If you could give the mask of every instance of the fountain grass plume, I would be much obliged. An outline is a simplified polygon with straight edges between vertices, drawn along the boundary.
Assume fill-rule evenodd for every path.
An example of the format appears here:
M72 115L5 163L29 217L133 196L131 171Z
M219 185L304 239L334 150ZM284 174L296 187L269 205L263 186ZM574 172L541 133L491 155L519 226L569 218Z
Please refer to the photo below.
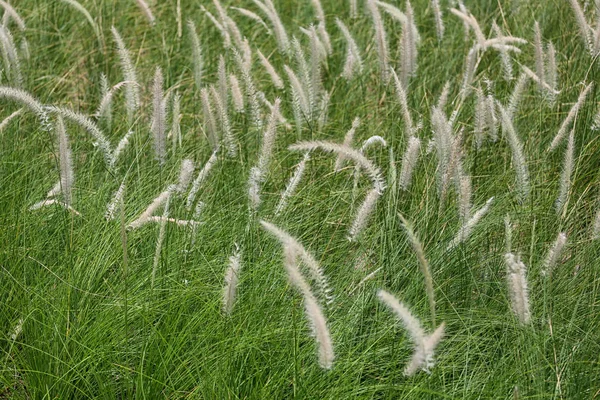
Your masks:
M355 117L352 123L351 127L346 133L344 138L343 145L350 147L352 146L354 137L356 131L360 125L361 121L359 117ZM336 159L334 167L334 171L340 171L344 164L345 158L344 154L339 154Z
M160 67L156 67L153 83L152 94L153 98L152 105L153 103L152 122L151 129L153 136L153 142L156 159L160 162L161 166L166 162L166 109L164 101L163 86L163 76Z
M517 187L521 204L529 197L530 191L529 173L526 159L523 153L523 146L517 135L509 114L501 104L497 104L501 114L503 131L511 149L513 166L516 172Z
M343 155L345 157L350 158L366 170L372 181L375 189L381 192L385 189L385 184L379 168L374 165L371 161L358 151L348 146L330 142L322 141L307 141L305 142L299 142L288 147L289 150L294 151L310 151L320 149L327 152L331 152Z
M273 224L263 220L260 221L262 227L278 239L285 249L292 250L296 256L300 258L306 266L312 278L318 286L318 292L324 299L329 304L333 299L330 293L331 291L327 280L317 260L302 246L298 240L282 229Z
M242 266L241 261L241 251L238 245L236 243L233 255L229 257L229 265L225 275L225 285L223 291L223 309L226 314L230 315L231 313L236 299L237 289L239 281L239 275Z
M285 189L282 193L279 201L277 205L274 213L276 216L281 214L281 213L285 208L287 206L288 200L295 192L298 185L305 171L306 165L310 158L310 154L306 153L300 163L296 167Z
M568 144L565 152L563 166L560 179L560 185L559 194L556 200L555 205L556 211L558 215L562 214L567 203L569 194L572 184L572 175L574 167L574 154L575 148L574 130L571 131L569 135Z
M284 84L281 78L267 58L263 54L259 49L257 52L259 59L261 63L264 67L268 74L274 86L278 89L284 89Z
M553 270L560 260L563 250L567 242L567 238L566 233L560 232L557 237L553 244L549 250L543 264L541 275L546 277L550 277Z
M572 107L567 115L555 137L553 139L549 147L549 151L553 151L560 143L567 134L569 129L574 122L581 107L584 103L586 99L588 94L593 86L593 82L591 82L582 90L576 102Z
M419 262L420 269L425 281L426 291L429 303L432 323L435 327L436 324L436 320L435 301L432 275L430 266L424 252L423 245L415 233L411 223L400 214L398 214L404 229L415 254Z
M526 275L526 266L520 259L520 258L512 253L505 253L505 262L507 269L507 279L511 302L512 309L521 324L525 325L530 323L531 319L528 285Z
M377 294L380 300L384 303L399 317L409 334L413 343L413 355L410 362L405 366L404 373L405 376L413 376L419 369L429 373L434 364L434 351L444 335L445 323L440 324L431 335L426 335L419 320L413 315L405 305L400 302L392 295L384 290L379 290Z

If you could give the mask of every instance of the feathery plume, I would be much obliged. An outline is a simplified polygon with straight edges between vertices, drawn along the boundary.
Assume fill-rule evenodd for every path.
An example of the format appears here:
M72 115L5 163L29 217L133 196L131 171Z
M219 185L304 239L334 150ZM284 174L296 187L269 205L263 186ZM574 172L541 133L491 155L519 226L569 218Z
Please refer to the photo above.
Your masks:
M188 159L184 159L182 162L179 176L178 183L174 190L175 193L181 194L186 191L191 181L194 170L194 164L192 160Z
M213 149L213 150L217 150L219 146L219 139L217 133L217 129L216 120L210 99L209 90L206 88L201 88L201 99L203 108L204 124L204 130L207 136L209 142Z
M268 222L261 220L260 222L264 229L273 235L280 241L286 252L291 251L294 256L294 258L299 257L307 267L312 278L316 283L318 287L320 295L329 303L332 301L329 285L325 276L321 268L315 258L293 237L287 232Z
M366 227L368 220L370 216L374 210L375 205L377 201L380 197L382 193L378 189L374 188L369 191L369 192L358 210L353 223L349 231L348 241L356 241L359 236Z
M357 289L361 287L368 281L374 278L379 271L381 271L382 267L380 267L375 270L367 275L357 284L356 284L352 290L348 292L348 295L352 295Z
M375 145L379 145L384 148L387 147L387 142L382 137L377 135L373 135L363 142L363 143L359 150L359 153L364 155L365 151L369 148ZM361 165L356 163L353 175L354 177L354 190L355 192L358 186L358 180L360 175Z
M440 8L439 0L431 0L431 4L433 13L434 15L436 26L436 34L439 42L440 41L441 42L443 38L445 29L443 22L441 9Z
M310 106L308 96L305 92L304 88L297 76L291 68L286 65L285 64L284 69L290 81L292 96L292 102L297 131L301 132L304 121L310 114Z
M336 23L343 35L346 41L346 59L343 68L342 76L347 80L351 80L356 73L361 74L363 69L363 64L359 49L351 34L345 24L338 18L336 18Z
M115 165L119 158L121 154L129 144L129 140L134 133L134 130L129 130L121 139L118 144L113 153L111 168Z
M14 328L9 336L12 341L16 341L17 339L20 335L22 331L23 324L24 322L22 318L19 318Z
M560 232L552 246L549 250L546 258L544 262L542 271L541 272L542 276L551 276L552 271L560 259L562 252L567 241L567 237L565 233Z
M105 120L107 125L110 129L112 122L112 100L113 94L110 88L107 76L103 72L100 77L101 93L101 99L100 104L94 116L99 120Z
M508 81L512 80L513 76L513 71L511 59L509 53L506 48L504 36L500 28L494 20L492 28L500 44L498 49L499 51L504 73L504 79Z
M130 82L126 87L126 94L125 92L128 120L130 124L133 123L134 115L140 103L139 96L139 91L137 83L136 71L130 57L129 51L126 47L124 42L117 29L113 26L111 29L114 39L117 45L117 49L121 64L121 68L124 76L124 80Z
M60 187L64 202L68 206L70 206L72 201L72 189L74 181L74 175L72 157L68 136L67 135L62 117L58 116L56 123L56 130L58 139L60 174Z
M388 74L389 62L388 47L384 25L375 0L367 0L366 4L372 18L375 35L375 39L377 47L377 51L379 59L381 79L385 84L388 80Z
M543 77L540 77L528 68L526 66L522 66L522 68L523 72L535 82L548 92L547 94L553 95L557 95L561 92L551 87L544 81Z
M277 73L272 65L266 57L262 53L259 49L257 53L262 64L269 75L274 86L278 89L284 89L284 84L278 73Z
M176 7L176 12L177 32L177 38L181 38L183 33L182 30L182 19L181 4L181 0L177 0Z
M541 81L538 85L540 91L544 91L543 90L542 82L545 82L544 54L542 47L542 40L541 33L539 25L537 21L535 21L534 26L534 46L535 56L536 74L540 77Z
M214 151L208 161L207 161L194 180L191 188L187 198L186 207L189 212L196 198L196 196L202 184L209 174L217 160L217 151Z
M510 215L508 214L507 214L504 219L505 233L505 248L507 253L511 252L512 250L512 233L513 227L510 219Z
M407 190L410 186L414 169L416 166L418 160L421 143L420 139L414 136L413 136L408 139L408 144L402 159L402 163L399 181L399 185L402 190Z
M21 87L23 84L23 78L21 70L19 57L12 34L7 28L0 24L0 41L2 44L2 49L6 65L6 74L10 73L11 79L14 83L15 86Z
M320 149L327 152L333 152L338 154L342 154L345 158L350 158L366 170L372 181L375 189L381 192L385 189L385 184L380 171L374 164L358 151L351 148L351 147L334 143L323 141L309 141L305 142L299 142L288 147L289 151L311 151L316 149Z
M219 57L218 67L217 71L218 77L218 91L217 93L219 97L224 110L225 114L227 114L228 98L229 98L228 93L228 88L226 70L225 60L222 54Z
M24 31L26 28L24 21L12 6L5 1L4 0L0 0L0 6L3 7L7 15L11 17L15 22L21 31Z
M53 106L46 106L46 110L57 114L64 118L71 120L79 125L90 134L91 134L95 141L95 145L98 145L104 156L107 165L111 166L114 162L110 143L104 134L92 119L83 114L71 110L66 108Z
M272 33L270 28L267 26L265 22L260 16L253 12L249 10L244 8L234 7L229 7L239 12L240 14L249 18L257 22L263 26L267 31L269 35Z
M162 218L159 224L159 234L157 240L153 262L153 267L151 275L151 288L154 288L155 277L157 272L161 254L166 231L166 224L169 217L169 212L171 197L171 193L167 192L169 193L166 197Z
M315 11L316 17L316 19L320 22L326 21L325 20L325 16L320 0L311 0L312 5Z
M28 209L32 211L40 209L47 206L53 205L57 205L61 207L78 216L81 216L81 213L76 210L72 207L56 199L46 199L37 203L36 203Z
M220 33L223 39L223 46L227 49L231 47L231 38L228 30L224 24L220 22L214 15L203 6L200 6L201 9L209 19L213 23Z
M505 253L505 261L507 268L507 278L513 312L516 314L521 324L529 324L531 318L528 291L528 285L526 277L526 266L519 258L512 253Z
M477 44L482 47L485 47L486 38L481 29L479 24L472 14L465 9L460 11L454 8L451 8L450 11L459 18L467 25L472 29L475 35Z
M469 51L466 58L465 63L465 68L463 76L463 80L461 88L461 98L463 103L470 93L471 89L471 85L473 81L478 62L478 52L476 47L472 47Z
M21 108L16 111L12 113L3 120L0 123L0 133L8 126L13 119L19 116L23 113L24 109L25 108Z
M173 153L175 153L177 146L181 147L182 143L181 128L180 126L181 118L180 104L181 98L179 94L175 93L172 104L171 122L172 126L171 129L172 143Z
M276 216L280 215L284 208L286 207L288 199L294 194L299 183L303 176L306 165L310 158L309 153L306 153L300 163L296 166L295 170L288 183L285 189L282 193L279 201L277 205L274 213Z
M222 137L224 142L227 149L227 153L229 157L235 157L237 154L237 149L234 137L232 132L228 114L222 99L220 95L217 91L214 86L211 85L210 89L211 89L212 96L217 109L217 115L219 119L221 126Z
M111 201L107 206L107 209L105 213L105 219L108 221L113 220L117 211L119 211L122 202L124 197L125 189L125 181L123 181L118 189L114 194Z
M358 15L358 9L357 0L349 0L350 4L350 15L352 19L355 19Z
M232 96L233 105L236 112L243 113L244 111L244 101L242 91L238 80L236 75L232 74L229 77L230 88Z
M322 130L326 124L328 119L328 113L329 105L331 98L331 91L324 91L321 97L321 100L318 109L318 115L317 126L318 130Z
M373 135L364 141L360 149L359 150L360 153L365 154L363 153L371 147L372 147L376 145L380 145L382 147L387 147L387 142L381 136L377 135Z
M416 132L408 106L407 96L402 81L398 77L395 71L391 67L390 69L391 74L394 80L398 102L399 102L402 110L402 115L404 123L405 131L405 138L410 139Z
M130 84L137 85L137 82L122 81L109 88L109 85L106 76L102 73L101 78L102 97L99 105L94 115L97 118L106 120L109 127L112 119L112 100L117 91L125 87Z
M593 81L583 89L578 98L576 103L573 105L562 124L557 134L552 141L549 147L549 151L554 150L560 143L567 133L572 124L575 120L577 116L579 110L583 104L589 92L593 86Z
M249 180L249 196L252 209L256 210L260 204L260 184L265 180L275 140L278 121L279 109L281 101L278 97L274 103L267 126L263 133L263 138L259 154L259 158L256 166L251 169Z
M263 124L260 111L260 107L258 102L257 91L251 75L250 66L245 63L243 58L237 50L233 49L234 58L237 66L240 71L247 99L250 106L251 117L257 129L262 129L262 124Z
M558 87L558 76L556 60L556 52L553 44L550 41L547 45L546 59L545 70L545 79L549 86L556 90ZM546 92L546 95L551 104L555 101L555 95L549 92Z
M162 205L166 203L169 200L172 193L176 187L175 185L169 185L166 190L165 190L159 194L139 217L128 225L128 229L137 229L141 227L149 222L151 222L149 218L153 216L154 212Z
M516 112L518 108L518 105L527 86L528 82L528 76L526 73L522 73L519 77L514 87L510 97L508 105L506 109L507 115L511 121L512 121Z
M448 80L444 85L444 86L440 95L438 99L437 107L441 110L443 110L446 106L448 100L450 88L450 83Z
M315 118L316 105L319 94L322 92L321 69L321 57L318 48L319 40L314 25L310 25L310 37L311 50L310 59L311 63L310 72L310 76L309 97L312 96L311 101L311 111L313 112L312 119Z
M270 0L266 0L264 3L259 0L253 0L256 5L265 13L267 17L273 25L275 35L278 45L278 47L281 53L287 53L289 50L289 41L287 33L272 2Z
M5 86L0 86L0 98L4 98L18 102L30 109L31 111L39 117L42 118L46 117L45 106L31 95L31 94L24 90Z
M574 148L575 144L574 135L574 130L571 130L568 141L568 143L564 158L563 168L561 173L559 194L556 201L555 206L557 214L562 215L563 209L567 202L569 193L572 183L572 175L574 164Z
M402 31L400 41L400 49L402 55L400 65L400 73L401 82L406 86L408 86L409 78L415 75L417 66L417 50L416 39L414 33L416 29L412 7L409 0L406 0L406 17L407 21Z
M310 321L312 331L319 345L319 363L322 368L327 369L331 369L334 358L334 353L332 341L327 325L327 321L324 316L321 309L314 296L308 296L306 292L304 295L305 301L305 306L306 314Z
M462 225L457 235L449 244L447 248L448 250L452 249L461 243L465 242L469 237L473 229L483 217L487 214L492 203L495 197L491 197L478 211L474 213L472 217Z
M148 217L146 223L160 223L158 224L167 223L172 223L178 226L185 227L190 227L194 229L202 223L194 220L181 220L167 217L163 216L152 216Z
M160 67L156 67L153 84L153 103L152 124L151 128L153 136L153 141L156 158L157 158L162 166L166 160L166 112L163 91L163 76Z
M236 243L233 255L229 257L229 266L225 275L225 284L223 296L223 309L226 314L230 315L235 302L240 270L241 270L241 252L239 247Z
M143 0L136 0L138 5L140 9L144 14L148 21L153 26L155 22L155 18L148 4Z
M425 281L426 291L428 297L432 321L432 325L436 325L436 320L435 303L432 274L429 263L425 256L422 244L413 229L412 224L408 221L400 214L398 214L403 227L407 234L410 243L419 262L419 265Z
M498 129L498 119L496 113L496 101L492 95L491 90L487 95L485 100L486 104L486 113L485 113L487 129L488 129L488 133L491 139L495 142L498 137L497 133Z
M395 6L391 4L381 1L375 1L376 5L381 8L390 16L395 20L399 22L402 26L406 26L408 19L406 15L399 9ZM414 35L417 36L419 35Z
M474 134L476 145L478 149L482 146L485 133L487 126L488 116L487 116L489 109L486 98L481 88L482 87L477 86L475 90L476 97L474 123Z
M329 35L326 29L324 21L320 21L316 28L318 33L319 41L321 42L325 49L325 56L332 53L332 49L331 40Z
M202 86L203 70L204 65L203 61L202 50L199 37L198 37L195 25L192 20L188 20L187 24L192 44L192 55L194 71L194 78L197 90L201 90Z
M463 224L467 222L469 218L472 204L471 203L472 192L471 181L471 177L460 172L458 182L459 187L458 194L459 197L458 206L459 219Z
M600 239L600 208L596 213L596 215L594 221L592 232L592 240L596 240Z
M265 130L264 129L263 138L259 155L259 159L257 165L261 172L263 174L267 172L268 167L272 153L279 121L279 111L281 102L280 98L276 98Z
M438 179L438 191L442 193L444 185L445 187L444 180L446 176L450 176L447 171L450 163L453 138L452 132L452 128L446 116L442 110L437 107L432 108L431 123L433 128L435 148L436 148L438 161L437 173Z
M526 160L523 153L523 146L517 135L510 117L502 105L497 104L501 114L503 131L511 148L513 165L515 169L516 173L517 186L519 194L520 202L523 203L528 198L530 191L529 174Z
M377 294L380 300L388 306L400 319L409 333L414 347L414 351L411 360L405 367L404 372L404 376L412 376L420 369L428 373L430 369L434 366L434 353L435 349L444 335L445 323L440 324L432 334L426 335L419 320L413 316L407 307L396 299L393 295L384 290L379 290Z
M575 15L576 22L578 26L581 36L584 41L586 47L591 53L592 49L592 40L590 32L592 30L588 23L586 19L583 11L577 0L568 0Z
M361 121L359 117L355 117L350 128L345 135L343 145L350 147L352 146L354 136L356 131L360 125ZM343 166L345 160L345 156L343 154L339 154L335 162L334 171L339 172Z

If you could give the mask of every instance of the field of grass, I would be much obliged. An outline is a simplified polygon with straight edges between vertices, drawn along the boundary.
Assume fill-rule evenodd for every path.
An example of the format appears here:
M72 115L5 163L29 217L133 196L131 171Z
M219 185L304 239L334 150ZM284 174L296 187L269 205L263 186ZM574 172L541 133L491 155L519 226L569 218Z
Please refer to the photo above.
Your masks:
M498 38L494 20L504 36L522 38L509 53L513 79L507 79L501 56L506 41L487 47L450 8L460 9L459 1L439 0L445 32L439 38L431 0L413 0L412 7L419 41L412 35L409 6L403 1L390 2L410 21L402 24L385 11L385 5L360 0L354 17L348 0L323 0L324 21L311 1L272 1L291 41L296 36L306 59L306 74L297 50L281 51L272 21L255 1L223 1L224 16L210 0L147 1L155 22L150 23L139 0L8 0L26 25L22 31L17 16L6 13L1 31L0 121L22 108L0 131L0 399L265 399L312 398L436 399L441 398L600 399L600 138L593 122L598 111L600 74L594 34L600 33L598 1L579 3L590 28L590 45L584 41L570 0L464 0L464 13L486 38ZM370 173L349 158L335 171L336 154L313 150L298 185L281 214L275 213L281 194L305 153L287 148L303 140L341 144L357 116L361 122L350 145L355 151L374 134L386 139L362 152L378 168L386 189L374 189ZM379 289L391 293L420 320L426 335L445 322L445 334L435 349L435 366L406 377L404 371L414 352L413 334L378 295ZM300 270L307 286L288 276L301 249L286 242L286 266L280 241L260 225L262 219L285 231L316 259L331 289L329 302L304 266ZM89 117L114 148L130 130L130 141L112 167L88 130L51 106L66 108ZM387 35L388 63L403 84L414 129L409 132L393 76L381 67L372 8L378 9ZM189 185L175 191L183 160L194 161L193 180L215 151L215 140L221 141L214 163L188 208ZM569 176L567 136L550 152L549 147L582 90L592 84L573 121L572 171ZM133 230L130 226L162 192L169 198L152 215L200 223L193 227L153 221ZM525 265L530 319L522 310L506 253L511 253ZM335 18L344 23L355 40L363 65L350 79L342 77L348 46ZM398 182L410 136L419 137L421 145L410 185L405 191ZM530 77L512 117L500 118L523 71L528 67L551 89L543 88ZM311 300L321 311L333 348L332 365L322 362L323 331L311 331ZM400 216L410 221L430 266L434 293L427 291L422 268ZM244 111L236 110L234 92L219 83L219 57L223 55L226 76L235 74L243 91ZM110 86L127 81L112 97L112 120L95 115L103 96L102 75ZM237 253L240 268L232 273L238 289L229 313L223 308L226 273ZM376 200L363 229L350 241L351 226L368 193ZM286 65L299 76L313 114L299 110ZM494 108L497 132L478 132L477 108ZM112 26L121 35L135 69L137 85L124 70ZM561 231L568 238L550 273L543 274L550 249ZM272 113L262 97L273 104L280 97L282 118L273 137L265 136ZM548 77L536 69L535 20L539 24ZM489 210L456 246L448 246L492 196ZM195 24L204 61L201 77L195 67L194 45L188 20ZM278 89L259 60L258 50L268 58L285 85ZM172 128L174 97L180 96L181 144ZM140 106L128 117L127 90L140 89ZM469 50L479 43L473 75L464 85ZM125 189L111 220L105 218L107 207L122 184ZM54 204L32 209L60 181ZM21 88L44 106L36 113L35 106L8 88ZM404 74L413 44L418 52L413 76ZM266 21L264 26L230 6L249 9ZM210 100L216 127L213 137L203 95ZM241 53L254 87L253 93L236 59ZM509 124L522 144L522 158L515 155ZM550 41L556 50L556 84L552 80ZM445 84L449 83L447 101L434 111ZM162 72L164 93L154 83L157 66ZM220 100L230 126L229 137L218 109ZM261 165L258 189L248 181ZM161 106L166 107L166 130L162 131ZM331 50L327 44L319 24L330 34ZM319 106L326 93L330 98L327 107ZM59 132L63 118L68 139ZM225 33L206 15L209 11Z

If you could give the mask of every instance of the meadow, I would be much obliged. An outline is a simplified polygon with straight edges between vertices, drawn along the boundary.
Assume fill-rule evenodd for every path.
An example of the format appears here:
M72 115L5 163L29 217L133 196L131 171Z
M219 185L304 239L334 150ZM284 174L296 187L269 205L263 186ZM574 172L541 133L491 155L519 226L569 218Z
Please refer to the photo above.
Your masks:
M440 399L600 399L600 1L587 0L423 0L382 2L373 0L234 0L0 0L0 304L0 399Z

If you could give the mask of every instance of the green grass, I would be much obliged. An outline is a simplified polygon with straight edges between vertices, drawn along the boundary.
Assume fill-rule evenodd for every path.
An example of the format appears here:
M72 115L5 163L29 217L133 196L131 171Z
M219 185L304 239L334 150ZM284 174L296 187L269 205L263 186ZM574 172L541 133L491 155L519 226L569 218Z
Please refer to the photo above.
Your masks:
M367 178L361 178L358 194L353 195L352 164L334 174L334 156L315 151L297 192L280 218L272 216L280 193L302 155L286 149L296 141L315 139L341 142L356 115L362 118L355 144L377 133L388 141L388 149L375 148L367 153L389 180L391 148L398 166L406 145L400 109L392 85L381 84L371 19L361 5L358 19L350 19L346 0L323 2L334 50L323 70L323 86L332 92L328 122L321 130L306 125L301 133L280 128L258 216L248 217L247 175L256 162L261 136L246 113L230 115L240 154L233 160L221 155L198 198L207 204L194 240L189 229L168 225L154 289L149 284L159 226L152 224L127 233L125 259L120 221L104 221L106 205L123 180L127 183L124 223L132 222L163 189L177 180L181 159L192 158L198 167L207 161L212 151L202 132L202 106L193 79L191 46L184 21L195 20L205 54L205 84L216 82L218 56L225 53L228 72L238 74L231 52L223 50L221 36L201 10L201 3L214 13L211 2L182 0L184 35L177 38L175 1L151 3L157 25L151 27L133 1L82 0L103 32L103 48L83 16L59 1L20 0L11 2L28 24L24 34L9 24L17 42L25 35L32 58L22 61L24 88L46 104L62 105L92 115L99 102L101 72L114 84L123 79L109 27L116 26L132 54L144 95L132 142L114 171L109 171L86 131L68 122L76 178L73 207L83 214L80 218L56 206L29 211L59 179L56 140L29 111L13 121L0 135L0 398L26 399L115 398L265 399L300 398L336 399L355 398L512 398L515 385L521 399L590 399L600 396L600 244L589 239L600 192L600 140L591 128L598 101L599 67L585 49L568 2L466 1L487 35L494 19L508 33L533 41L533 20L539 20L543 37L556 45L561 93L550 108L530 82L515 118L515 127L523 142L531 177L531 196L519 205L509 147L503 136L477 150L472 137L474 98L471 94L457 116L456 127L465 127L464 166L473 179L473 203L476 210L492 195L495 203L467 241L450 252L445 249L460 227L454 191L441 214L437 192L435 152L421 157L409 192L400 192L390 181L365 232L355 244L346 239L355 212L369 188ZM426 146L431 134L430 112L447 80L452 85L447 115L458 100L465 58L472 39L465 43L462 23L448 12L448 2L442 1L447 35L438 44L428 0L413 1L420 37L418 69L407 90L413 119L424 122L418 135ZM299 293L288 283L278 242L260 228L259 218L273 222L295 236L318 259L333 289L335 301L325 309L337 357L330 371L321 370ZM407 378L401 373L413 350L409 336L391 312L376 298L376 290L385 288L407 304L430 332L430 311L422 275L397 214L407 216L422 241L432 270L439 322L446 321L446 337L438 347L433 371ZM150 131L151 83L156 65L162 67L166 86L181 93L183 145L161 168L154 158ZM546 149L586 81L596 83L576 121L576 166L565 214L554 212L565 144L551 154ZM511 311L504 266L504 215L514 221L513 246L528 267L532 323L522 327ZM296 63L277 52L277 42L261 27L230 10L253 49L261 49L284 78L283 65ZM365 72L349 83L340 78L346 46L335 24L336 15L345 22L356 39L365 62ZM230 317L221 312L224 275L236 242L243 248L239 295ZM308 40L297 28L315 21L310 2L275 1L288 33L300 37L308 53ZM475 81L494 80L494 96L505 105L515 82L504 82L498 52L491 51L482 58ZM283 115L294 125L288 81L285 90L274 89L255 54L252 77L269 100L282 96ZM546 252L560 230L570 238L564 256L549 282L539 275ZM116 97L112 129L104 130L114 146L128 130L123 94ZM393 65L397 65L400 26L384 14ZM170 203L173 218L192 218L180 198ZM515 59L533 69L534 49L529 43ZM2 119L21 105L0 99ZM22 332L15 341L9 337L19 319L24 319ZM355 291L356 284L380 266L382 271ZM368 257L365 271L353 268L360 257ZM263 15L249 0L240 5ZM3 71L2 85L11 85Z

